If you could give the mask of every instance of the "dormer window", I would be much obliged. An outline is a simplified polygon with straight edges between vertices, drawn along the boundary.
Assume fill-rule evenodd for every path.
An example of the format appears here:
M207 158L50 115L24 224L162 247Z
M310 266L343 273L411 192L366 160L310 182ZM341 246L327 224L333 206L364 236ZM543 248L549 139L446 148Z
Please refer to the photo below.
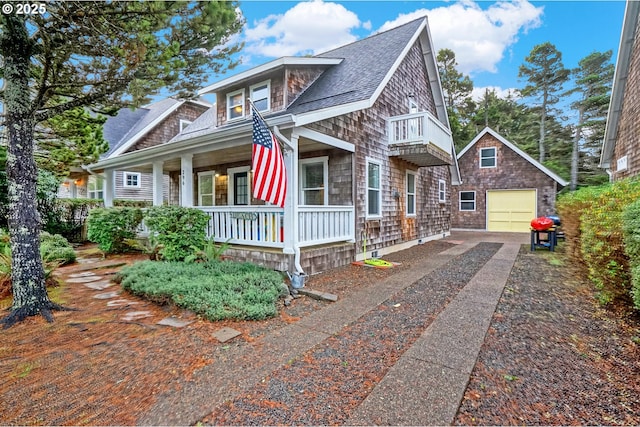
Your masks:
M243 89L227 94L227 114L228 120L232 120L237 119L244 117L244 89Z
M250 88L251 99L258 111L262 112L270 110L270 81L265 81L252 86Z
M186 127L192 123L191 121L180 119L179 122L179 132L182 133Z

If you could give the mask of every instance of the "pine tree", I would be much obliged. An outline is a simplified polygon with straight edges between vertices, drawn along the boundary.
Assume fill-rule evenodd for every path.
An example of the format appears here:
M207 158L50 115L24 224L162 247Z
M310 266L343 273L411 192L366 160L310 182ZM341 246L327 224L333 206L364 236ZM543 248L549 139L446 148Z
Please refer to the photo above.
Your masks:
M49 300L44 283L44 273L39 252L39 236L40 220L36 207L36 170L34 138L39 125L55 127L54 122L59 115L86 106L95 111L105 111L131 104L136 107L163 88L182 97L191 96L203 83L208 73L216 74L233 65L229 57L240 49L238 45L228 44L231 36L240 30L242 24L235 2L211 1L172 2L156 1L141 2L59 1L44 2L32 15L0 14L0 76L4 81L4 87L0 93L0 100L4 105L2 124L7 130L7 171L9 210L8 220L11 239L13 301L12 312L2 321L6 328L28 316L41 314L49 321L54 320L50 311L61 308Z

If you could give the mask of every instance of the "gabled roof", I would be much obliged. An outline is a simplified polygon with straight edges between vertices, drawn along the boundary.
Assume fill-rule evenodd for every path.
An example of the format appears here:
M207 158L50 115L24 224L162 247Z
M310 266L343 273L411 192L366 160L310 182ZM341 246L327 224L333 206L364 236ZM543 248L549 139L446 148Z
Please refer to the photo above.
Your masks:
M121 109L116 116L108 118L104 125L103 131L105 140L109 143L110 149L102 158L108 158L116 156L124 152L131 147L144 136L173 112L186 102L195 102L204 105L211 105L205 102L197 101L178 100L173 98L166 98L162 100L134 110L126 108Z
M489 134L495 138L500 142L515 152L545 174L554 180L559 184L566 187L569 183L547 168L539 162L534 159L525 152L493 130L486 126L457 156L458 160L478 142L485 134Z
M387 31L368 37L316 56L326 58L342 58L343 62L328 69L304 92L287 108L287 112L299 116L310 115L306 121L302 116L299 125L371 107L376 100L415 42L420 41L437 110L438 119L448 127L448 120L437 68L435 56L427 23L427 18L423 17Z
M626 5L624 18L613 84L601 154L600 165L601 168L610 168L616 143L618 123L622 109L627 79L629 72L630 61L634 45L635 34L637 30L640 11L640 1L634 0L628 1Z

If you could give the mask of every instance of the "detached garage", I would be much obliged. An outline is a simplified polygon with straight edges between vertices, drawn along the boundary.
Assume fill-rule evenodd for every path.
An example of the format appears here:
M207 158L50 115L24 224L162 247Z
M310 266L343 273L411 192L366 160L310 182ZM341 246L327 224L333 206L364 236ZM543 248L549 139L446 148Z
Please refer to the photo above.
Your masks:
M490 128L486 128L457 155L462 184L452 188L452 228L495 231L528 232L530 228L530 221L535 217L555 214L555 200L558 191L568 183Z

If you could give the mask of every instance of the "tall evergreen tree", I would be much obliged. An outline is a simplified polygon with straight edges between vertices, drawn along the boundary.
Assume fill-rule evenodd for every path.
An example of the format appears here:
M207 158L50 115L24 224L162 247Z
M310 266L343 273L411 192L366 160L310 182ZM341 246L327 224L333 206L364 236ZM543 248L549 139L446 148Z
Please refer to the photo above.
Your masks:
M577 68L572 71L575 81L575 87L566 94L578 93L579 98L570 106L578 112L578 121L574 134L571 159L571 169L570 190L575 190L580 183L589 184L597 184L606 180L606 175L597 165L600 154L601 142L603 138L611 91L614 71L614 66L611 62L612 50L605 52L594 52L580 60ZM582 171L582 178L578 175Z
M473 89L473 83L469 76L465 76L457 70L457 63L455 57L455 53L449 49L441 49L438 54L436 59L440 78L454 143L457 149L460 145L465 145L473 136L468 126L470 118L475 107L475 104L470 96Z
M520 66L518 75L527 79L528 83L521 91L523 97L534 97L539 103L539 111L540 115L539 126L539 160L542 164L546 159L546 147L545 140L547 132L546 123L549 114L557 111L553 106L558 103L564 83L568 81L570 72L562 63L562 55L552 43L546 42L534 47L525 59L525 63Z
M51 302L45 289L43 268L39 253L39 236L40 220L36 207L36 172L34 136L37 126L51 121L62 113L81 107L89 107L96 111L102 111L130 104L139 105L161 89L187 97L202 85L208 73L218 73L233 65L229 57L240 49L238 45L227 45L231 36L240 30L242 25L235 2L215 1L166 2L162 1L135 2L53 1L44 3L30 15L7 13L0 14L0 76L5 84L0 93L0 100L4 105L3 123L8 132L7 165L9 212L9 231L11 236L13 304L11 314L1 322L7 327L28 316L41 314L49 321L53 320L51 310L61 308Z

